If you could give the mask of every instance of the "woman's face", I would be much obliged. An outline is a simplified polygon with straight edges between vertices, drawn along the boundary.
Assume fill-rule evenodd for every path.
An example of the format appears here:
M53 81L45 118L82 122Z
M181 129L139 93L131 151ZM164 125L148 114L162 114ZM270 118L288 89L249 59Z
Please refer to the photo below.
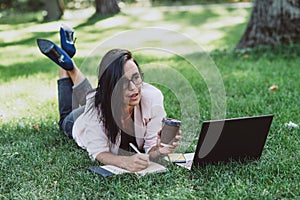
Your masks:
M132 58L125 63L124 68L123 84L124 96L124 104L131 107L138 105L140 101L141 97L142 78L137 67L137 66L133 60Z

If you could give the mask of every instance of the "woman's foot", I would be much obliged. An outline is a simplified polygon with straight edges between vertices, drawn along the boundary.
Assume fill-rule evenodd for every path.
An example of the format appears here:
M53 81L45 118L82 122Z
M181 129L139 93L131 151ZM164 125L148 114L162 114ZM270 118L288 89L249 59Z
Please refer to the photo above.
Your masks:
M60 40L62 49L66 51L71 58L73 57L76 52L76 49L74 45L75 41L74 36L74 29L65 24L62 24L61 28L60 26Z
M48 40L42 39L37 39L37 44L41 52L52 60L57 64L64 69L69 71L74 69L74 65L70 57L64 50L59 47L54 43Z

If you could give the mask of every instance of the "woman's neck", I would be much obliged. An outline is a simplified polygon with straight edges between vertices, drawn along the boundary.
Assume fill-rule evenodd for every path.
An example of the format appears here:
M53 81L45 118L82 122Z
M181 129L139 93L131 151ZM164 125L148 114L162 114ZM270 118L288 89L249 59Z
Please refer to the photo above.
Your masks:
M131 107L128 106L127 108L123 110L122 114L121 123L123 131L124 131L128 134L132 135L134 134L133 129L133 120L135 120L131 117L133 117L134 108L133 106Z
M132 115L134 111L134 106L129 106L125 108L122 113L122 118L125 119L130 118Z
M129 115L133 115L132 114L134 110L134 106L128 106L128 110L127 108Z

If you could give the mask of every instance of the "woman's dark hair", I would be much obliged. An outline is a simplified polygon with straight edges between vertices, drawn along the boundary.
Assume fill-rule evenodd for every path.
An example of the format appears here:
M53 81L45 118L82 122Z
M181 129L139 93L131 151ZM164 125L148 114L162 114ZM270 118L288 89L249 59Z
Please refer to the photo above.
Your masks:
M97 111L99 120L101 122L104 124L109 141L114 144L116 143L116 137L120 130L120 124L121 107L123 99L123 87L119 87L120 80L124 74L124 66L127 61L133 58L131 52L127 50L121 49L113 49L106 53L102 59L99 66L98 77L98 82L94 99L94 105ZM138 63L134 59L134 61L137 66L140 73L141 73ZM118 95L118 98L115 98L115 91ZM112 99L113 101L113 107L112 104Z

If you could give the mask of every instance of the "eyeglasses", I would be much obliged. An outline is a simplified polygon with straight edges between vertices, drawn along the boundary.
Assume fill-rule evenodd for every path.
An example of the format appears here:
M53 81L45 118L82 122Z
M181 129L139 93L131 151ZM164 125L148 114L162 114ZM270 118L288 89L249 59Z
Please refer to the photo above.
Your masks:
M136 73L134 74L133 74L131 79L128 79L123 77L122 80L123 85L123 89L127 89L129 88L131 83L129 82L131 82L136 86L140 85L141 83L142 85L143 79L143 73Z

